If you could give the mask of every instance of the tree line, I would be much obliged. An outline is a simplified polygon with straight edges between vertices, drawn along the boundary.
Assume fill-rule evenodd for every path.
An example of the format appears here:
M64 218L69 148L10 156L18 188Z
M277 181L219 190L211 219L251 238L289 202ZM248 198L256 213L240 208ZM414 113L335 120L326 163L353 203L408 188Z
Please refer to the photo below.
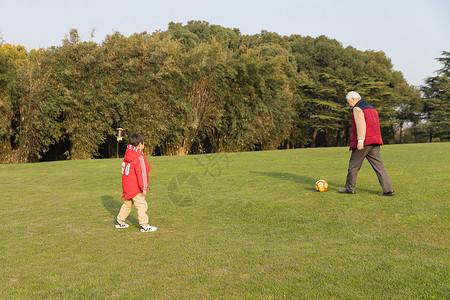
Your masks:
M436 76L429 78L422 92L407 83L401 72L393 70L392 62L383 52L358 50L350 46L344 48L340 42L325 36L315 38L296 35L284 36L266 31L253 35L244 35L238 30L198 21L189 21L186 25L171 22L166 31L136 33L127 37L116 31L109 35L99 44L92 41L82 41L76 29L70 30L60 46L27 51L24 47L0 43L0 161L5 162L33 162L43 160L78 159L112 157L116 155L116 128L123 127L125 139L133 133L139 132L146 136L146 153L156 155L181 155L214 152L246 151L285 148L328 146L343 146L349 143L349 109L346 105L345 96L348 91L357 91L378 109L385 143L418 142L448 140L449 87L448 70L449 52L443 52L445 68ZM120 150L122 155L126 143L121 141Z

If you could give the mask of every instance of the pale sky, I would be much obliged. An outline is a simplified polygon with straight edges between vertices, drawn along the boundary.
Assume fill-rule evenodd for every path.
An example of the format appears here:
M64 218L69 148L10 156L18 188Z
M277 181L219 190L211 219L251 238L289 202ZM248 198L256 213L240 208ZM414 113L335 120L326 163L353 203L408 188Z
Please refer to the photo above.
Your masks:
M409 83L416 86L424 85L424 78L435 75L435 71L443 66L434 59L440 56L441 51L450 51L450 0L288 0L185 0L75 0L0 0L0 32L5 43L24 45L28 50L41 47L60 46L62 40L72 27L78 29L83 40L90 40L90 31L95 28L94 41L101 43L108 34L118 31L127 36L134 33L146 31L151 33L157 30L166 30L170 21L185 23L189 20L200 20L225 27L240 29L242 34L256 34L264 30L284 35L298 34L304 36L316 37L322 35L338 40L345 47L350 45L360 50L369 50L384 51L392 61L395 70L401 71Z

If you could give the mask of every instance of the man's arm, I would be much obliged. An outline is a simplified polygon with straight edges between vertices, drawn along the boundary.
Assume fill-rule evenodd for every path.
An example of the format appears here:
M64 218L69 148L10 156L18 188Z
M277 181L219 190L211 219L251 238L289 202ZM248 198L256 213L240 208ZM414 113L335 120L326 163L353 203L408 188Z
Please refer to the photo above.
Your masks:
M353 109L353 113L356 125L358 142L357 147L358 150L362 150L364 147L364 143L366 132L366 124L363 110L362 109L358 107L354 107Z

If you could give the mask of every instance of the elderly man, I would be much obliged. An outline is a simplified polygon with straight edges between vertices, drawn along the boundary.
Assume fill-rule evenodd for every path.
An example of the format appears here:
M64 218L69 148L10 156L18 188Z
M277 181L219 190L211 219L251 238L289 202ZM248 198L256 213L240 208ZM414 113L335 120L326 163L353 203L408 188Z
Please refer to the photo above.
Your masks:
M356 184L357 174L365 158L367 159L376 173L383 192L378 195L383 196L394 196L394 191L387 173L384 167L380 152L380 147L383 143L381 133L378 114L374 107L367 102L361 99L360 95L356 92L351 91L347 94L346 98L349 106L353 107L353 113L351 117L351 124L352 122L350 141L350 149L352 152L349 164L348 173L346 181L345 190L340 190L339 193L350 194L354 194Z

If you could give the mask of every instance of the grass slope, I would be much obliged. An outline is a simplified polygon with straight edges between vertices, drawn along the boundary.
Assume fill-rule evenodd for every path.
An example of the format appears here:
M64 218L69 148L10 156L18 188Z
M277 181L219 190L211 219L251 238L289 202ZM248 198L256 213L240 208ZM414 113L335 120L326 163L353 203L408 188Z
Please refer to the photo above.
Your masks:
M160 228L154 233L140 233L135 207L128 220L130 228L117 230L112 225L121 205L121 159L70 161L30 164L0 165L1 210L0 237L1 269L0 298L120 298L125 299L164 298L241 298L374 299L449 298L449 253L450 143L425 144L382 146L382 155L396 192L395 197L378 197L381 190L374 172L366 161L359 172L356 195L339 195L336 190L343 188L350 153L344 148L324 148L177 157L151 157L152 171L150 175L149 213L151 224ZM330 186L326 193L317 193L313 186L317 179L326 179Z

